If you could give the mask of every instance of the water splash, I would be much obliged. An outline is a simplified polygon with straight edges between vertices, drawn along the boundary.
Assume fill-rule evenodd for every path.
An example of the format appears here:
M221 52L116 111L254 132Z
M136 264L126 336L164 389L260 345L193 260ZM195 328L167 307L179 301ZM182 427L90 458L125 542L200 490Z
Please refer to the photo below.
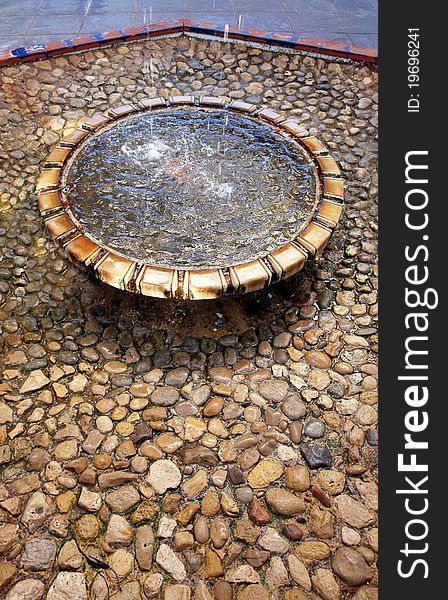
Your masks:
M148 24L151 25L152 23L152 17L153 9L151 5L149 8L149 11L146 7L144 10L143 17L144 15L144 24ZM149 19L147 19L148 15L149 12Z
M143 19L144 25L146 28L146 40L147 44L149 41L149 27L152 23L152 5L149 9L149 22L148 19L148 9L144 8ZM151 71L151 64L152 58L151 56L150 62L146 61L145 62L143 66L143 73L148 75Z
M90 10L93 0L87 0L85 7L83 12L85 17L87 16Z
M137 147L132 147L130 143L123 144L120 149L123 154L140 166L144 166L149 162L154 162L159 161L166 156L169 150L169 146L160 140L154 139L152 141Z
M222 133L223 137L225 137L226 129L228 125L229 120L229 116L230 115L226 114L224 122L223 130Z
M219 198L231 200L232 194L234 188L232 184L228 183L218 183L214 181L209 181L207 189L210 193L216 194Z
M154 68L153 59L151 56L149 64L150 72L152 87L154 87Z
M221 68L220 77L220 81L224 80L223 79L223 73L225 65L225 61L227 58L229 54L229 26L227 23L224 27L223 42L225 44L224 53L222 59L223 63L223 67Z

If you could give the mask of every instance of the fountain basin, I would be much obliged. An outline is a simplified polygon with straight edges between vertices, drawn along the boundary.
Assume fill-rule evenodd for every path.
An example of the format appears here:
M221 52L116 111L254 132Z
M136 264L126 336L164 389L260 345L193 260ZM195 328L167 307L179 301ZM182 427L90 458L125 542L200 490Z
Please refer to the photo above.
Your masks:
M338 167L324 145L295 120L245 102L218 97L179 96L143 100L81 120L78 127L52 150L44 166L37 186L40 210L50 234L73 262L86 269L103 282L121 289L154 297L193 299L207 299L257 290L300 271L307 259L324 248L342 213L343 184Z

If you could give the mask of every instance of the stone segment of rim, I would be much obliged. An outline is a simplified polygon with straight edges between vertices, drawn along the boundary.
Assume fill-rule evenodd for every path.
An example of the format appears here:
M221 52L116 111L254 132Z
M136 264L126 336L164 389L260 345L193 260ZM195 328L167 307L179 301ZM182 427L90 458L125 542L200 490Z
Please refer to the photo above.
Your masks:
M326 245L341 216L343 209L344 186L338 166L322 143L291 117L285 118L270 108L259 108L253 104L238 100L229 101L228 97L215 97L173 96L166 101L163 97L142 100L108 110L106 114L99 114L81 119L77 128L52 149L45 163L36 187L39 208L51 236L65 251L71 261L78 266L88 270L101 281L116 288L153 297L186 299L191 300L212 299L232 294L245 293L261 289L273 282L289 277L302 269L308 257L321 252ZM294 240L263 257L244 263L221 268L190 270L172 269L152 266L122 255L100 244L76 221L70 210L70 202L61 186L63 170L74 148L89 135L104 126L133 113L170 106L196 106L224 108L230 111L244 113L281 129L299 142L312 158L319 178L318 195L315 212Z

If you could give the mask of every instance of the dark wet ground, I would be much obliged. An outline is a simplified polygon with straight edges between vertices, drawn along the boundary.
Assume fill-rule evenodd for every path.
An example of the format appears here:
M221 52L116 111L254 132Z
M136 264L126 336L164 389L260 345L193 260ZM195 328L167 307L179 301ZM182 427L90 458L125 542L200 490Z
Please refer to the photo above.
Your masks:
M193 302L178 300L155 299L132 294L106 286L96 286L94 295L88 309L92 317L108 322L126 321L143 323L151 330L167 329L175 332L181 337L185 336L200 337L207 336L217 339L227 334L239 335L252 328L269 328L271 322L282 315L288 305L292 308L298 305L308 303L312 281L309 276L313 266L307 266L303 271L287 280L273 284L270 288L248 294L219 299Z

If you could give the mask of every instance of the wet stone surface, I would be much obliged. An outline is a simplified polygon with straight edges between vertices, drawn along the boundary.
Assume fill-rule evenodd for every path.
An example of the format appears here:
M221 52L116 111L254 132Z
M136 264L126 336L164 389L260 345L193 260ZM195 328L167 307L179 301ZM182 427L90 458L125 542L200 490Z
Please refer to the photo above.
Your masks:
M94 51L6 68L0 72L2 148L0 155L0 306L2 370L0 397L0 597L63 599L179 598L241 600L344 599L377 596L377 424L376 135L376 73L364 66L181 37ZM267 105L285 115L294 115L331 149L347 183L345 215L324 252L295 277L255 294L211 302L177 303L129 295L96 282L68 262L48 239L38 212L35 190L36 179L50 148L80 117L160 93L226 95ZM147 68L151 57L156 68L153 85Z

